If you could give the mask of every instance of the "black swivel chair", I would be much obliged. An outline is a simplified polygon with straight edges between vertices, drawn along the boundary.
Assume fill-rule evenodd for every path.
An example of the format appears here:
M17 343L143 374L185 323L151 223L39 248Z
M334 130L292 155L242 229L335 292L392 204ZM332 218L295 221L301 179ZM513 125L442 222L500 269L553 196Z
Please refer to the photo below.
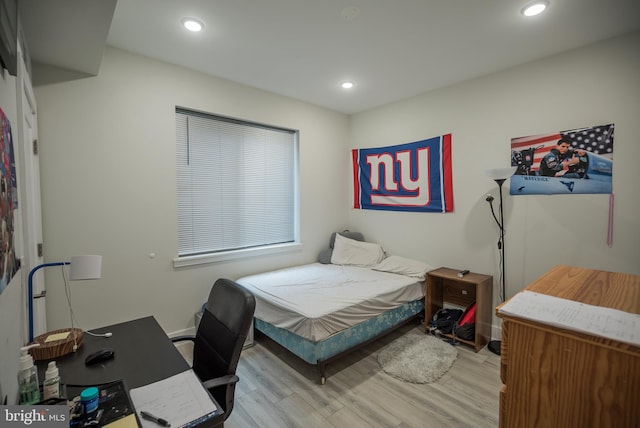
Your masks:
M193 361L192 368L203 384L224 410L224 414L220 418L220 427L231 414L234 403L235 386L239 379L236 373L239 358L253 318L255 307L255 299L253 294L240 285L228 279L218 279L213 285L195 336L183 336L172 338L173 342L188 340L193 341Z

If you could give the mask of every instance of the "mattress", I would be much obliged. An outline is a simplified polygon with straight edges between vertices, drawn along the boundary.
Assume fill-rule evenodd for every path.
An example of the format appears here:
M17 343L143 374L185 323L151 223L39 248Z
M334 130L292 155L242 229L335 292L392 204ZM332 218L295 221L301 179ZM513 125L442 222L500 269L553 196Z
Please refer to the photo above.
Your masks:
M424 297L424 283L414 278L398 274L373 270L365 267L314 263L243 277L236 281L251 291L256 299L255 318L314 342L322 341L341 331L407 303Z
M259 319L255 319L255 328L305 361L310 364L318 364L376 337L399 325L418 314L424 314L424 299L419 299L407 303L392 310L383 313L333 335L322 341L311 341L303 338L287 330L278 328Z

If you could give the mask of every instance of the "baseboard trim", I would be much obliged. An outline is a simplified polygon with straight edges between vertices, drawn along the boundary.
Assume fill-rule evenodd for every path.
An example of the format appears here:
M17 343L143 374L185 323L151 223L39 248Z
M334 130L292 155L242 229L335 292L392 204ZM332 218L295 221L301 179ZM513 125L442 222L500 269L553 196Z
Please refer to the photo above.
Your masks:
M195 335L196 331L195 327L190 327L192 328L189 328L173 332L166 334L171 338L181 336L186 336L184 335L190 336Z
M491 340L501 340L502 335L501 332L501 324L500 326L492 325Z

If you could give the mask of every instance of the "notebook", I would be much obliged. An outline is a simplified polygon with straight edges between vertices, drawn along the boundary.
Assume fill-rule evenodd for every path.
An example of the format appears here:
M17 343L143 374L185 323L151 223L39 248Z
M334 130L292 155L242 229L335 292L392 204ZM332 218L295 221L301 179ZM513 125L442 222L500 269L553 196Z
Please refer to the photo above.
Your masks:
M192 370L188 370L160 381L130 390L131 399L137 412L145 411L168 422L172 428L185 428L194 426L206 420L215 417L223 412L218 406ZM143 428L158 428L158 425L151 421L145 420L140 418L140 422Z

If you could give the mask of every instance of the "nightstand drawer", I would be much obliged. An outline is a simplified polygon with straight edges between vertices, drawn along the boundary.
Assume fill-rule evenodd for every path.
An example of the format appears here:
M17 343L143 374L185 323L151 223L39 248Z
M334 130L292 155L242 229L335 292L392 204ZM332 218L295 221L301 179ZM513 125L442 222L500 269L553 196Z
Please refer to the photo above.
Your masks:
M466 307L476 301L476 284L469 284L448 280L443 280L443 299L452 303Z

